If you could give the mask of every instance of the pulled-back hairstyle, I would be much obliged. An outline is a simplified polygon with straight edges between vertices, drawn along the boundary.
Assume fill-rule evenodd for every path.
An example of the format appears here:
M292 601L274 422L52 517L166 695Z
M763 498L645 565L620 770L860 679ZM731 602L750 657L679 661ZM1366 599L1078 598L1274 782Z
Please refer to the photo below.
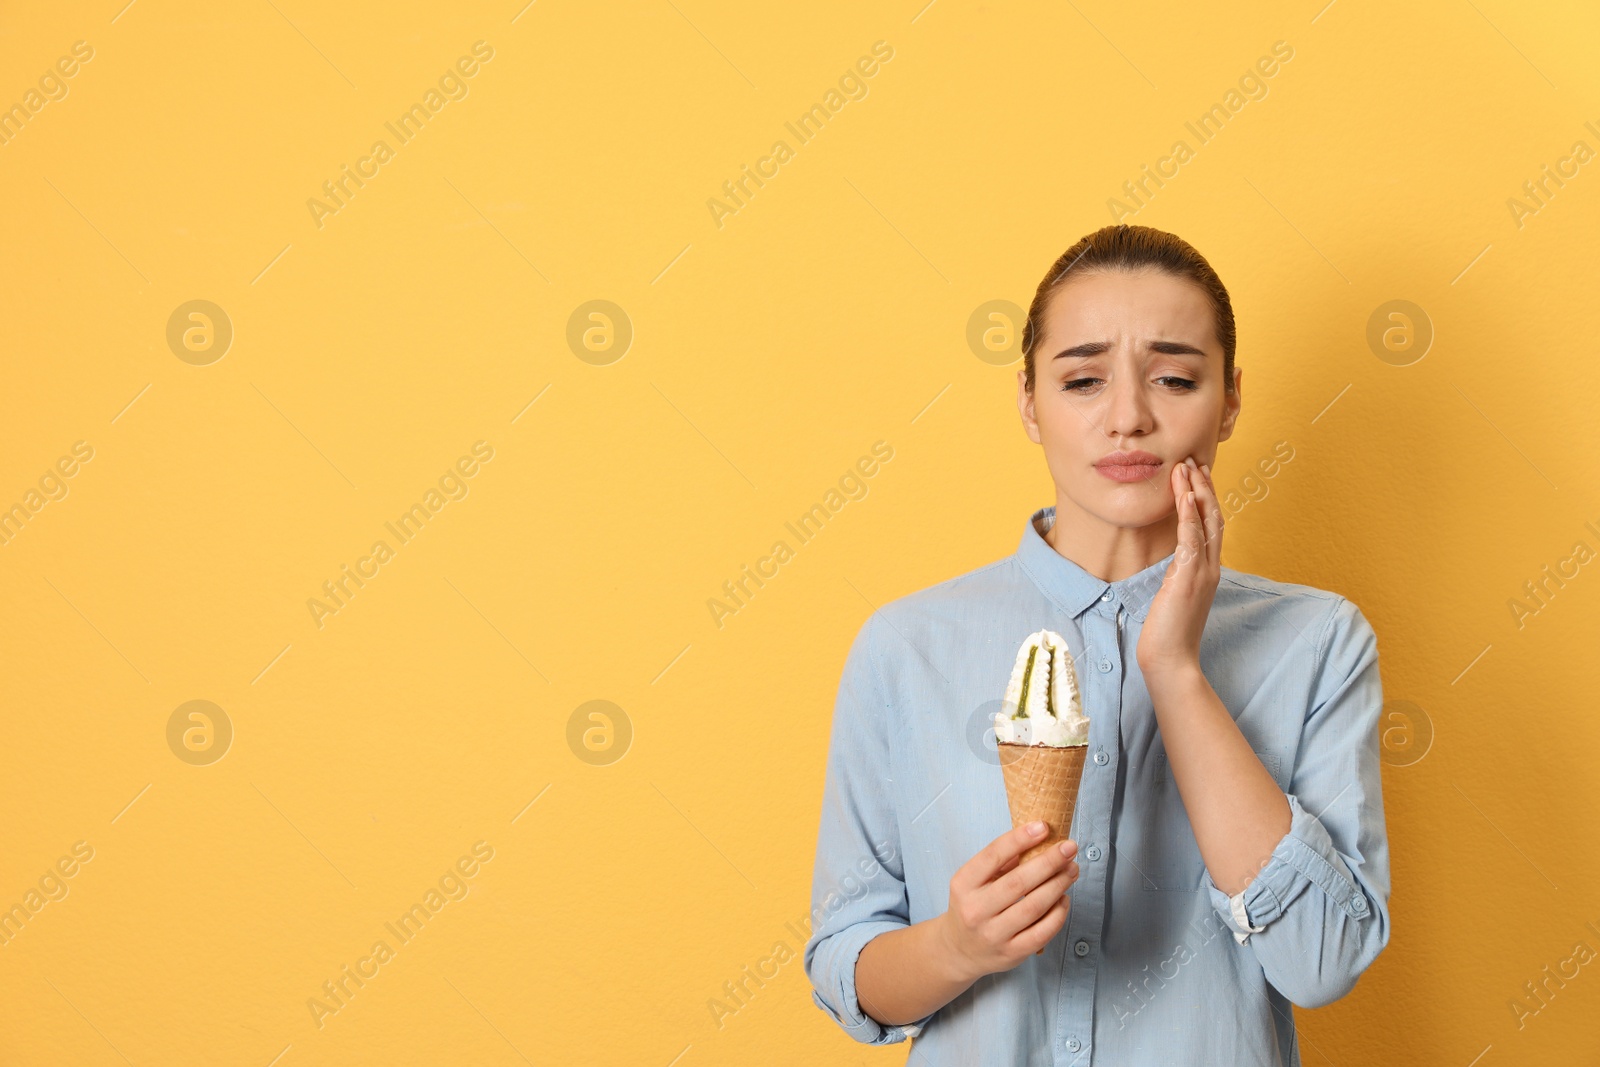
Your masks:
M1106 226L1078 240L1056 261L1038 288L1027 314L1022 340L1027 390L1031 395L1035 382L1035 351L1043 326L1043 317L1052 294L1073 277L1117 271L1133 272L1143 269L1155 269L1193 282L1206 294L1214 310L1216 335L1222 349L1225 390L1232 393L1236 335L1235 320L1228 292L1209 262L1193 247L1176 235L1147 226L1120 224Z

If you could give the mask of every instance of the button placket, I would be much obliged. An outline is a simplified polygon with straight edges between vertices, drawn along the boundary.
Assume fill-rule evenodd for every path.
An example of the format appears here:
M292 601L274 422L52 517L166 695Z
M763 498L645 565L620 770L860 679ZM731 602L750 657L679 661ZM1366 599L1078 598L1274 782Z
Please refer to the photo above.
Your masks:
M1094 1017L1094 1001L1099 969L1091 947L1101 936L1106 914L1107 874L1105 863L1092 863L1084 867L1071 891L1072 905L1067 928L1060 933L1072 950L1064 953L1054 1029L1057 1047L1075 1055L1087 1048ZM1081 631L1085 642L1079 679L1097 746L1092 750L1095 765L1106 768L1111 761L1106 744L1119 737L1122 694L1117 658L1120 654L1120 605L1114 605L1114 591L1106 590L1098 600L1108 608L1096 606L1081 615ZM1109 829L1116 775L1094 773L1084 775L1079 794L1079 810L1074 822L1086 836L1098 836ZM1088 845L1083 857L1093 862L1104 854L1099 845ZM1074 1056L1072 1062L1082 1062L1084 1056Z

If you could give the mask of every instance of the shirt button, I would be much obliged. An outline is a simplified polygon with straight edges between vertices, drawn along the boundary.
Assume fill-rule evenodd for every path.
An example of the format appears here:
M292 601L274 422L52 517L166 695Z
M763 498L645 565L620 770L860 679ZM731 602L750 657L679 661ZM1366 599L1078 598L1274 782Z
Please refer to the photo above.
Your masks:
M1089 860L1094 861L1099 859L1101 855L1101 849L1096 845L1089 845L1085 851L1085 855Z
M1075 1038L1069 1038L1067 1041L1065 1046L1068 1051L1073 1052L1079 1051L1081 1047L1081 1042Z
M1353 904L1353 908L1356 915L1361 916L1366 914L1367 910L1365 899L1361 897L1357 897Z
M1109 602L1112 598L1112 592L1108 589L1100 598L1101 602Z
M1085 940L1080 939L1075 943L1074 950L1075 954L1080 957L1086 956L1090 950L1089 943Z
M1107 658L1103 658L1099 661L1098 668L1103 673L1109 673L1112 669L1112 662Z
M1095 753L1093 758L1095 763L1102 766L1108 763L1109 757L1103 750Z

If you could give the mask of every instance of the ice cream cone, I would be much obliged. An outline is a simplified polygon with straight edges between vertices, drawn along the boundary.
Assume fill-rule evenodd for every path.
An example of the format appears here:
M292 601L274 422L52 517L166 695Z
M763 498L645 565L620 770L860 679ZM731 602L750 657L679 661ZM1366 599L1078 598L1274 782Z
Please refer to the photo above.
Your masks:
M1047 824L1046 836L1021 854L1019 865L1039 856L1068 838L1088 749L1090 722L1083 710L1080 689L1067 641L1055 631L1044 629L1027 636L1017 653L1001 710L994 714L995 735L1014 829L1040 819Z
M1068 838L1088 748L1088 744L1059 746L997 742L1013 826L1017 827L1036 820L1047 822L1046 838L1026 851L1019 860L1019 866Z

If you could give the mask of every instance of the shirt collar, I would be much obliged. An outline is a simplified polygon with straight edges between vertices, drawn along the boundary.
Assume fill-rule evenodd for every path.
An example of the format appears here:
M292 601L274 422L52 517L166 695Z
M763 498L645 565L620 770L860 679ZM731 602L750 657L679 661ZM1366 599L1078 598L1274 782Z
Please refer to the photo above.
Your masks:
M1019 563L1043 592L1074 618L1100 604L1107 613L1114 613L1114 604L1119 603L1135 619L1143 621L1174 557L1175 551L1133 575L1116 582L1107 582L1092 575L1051 546L1044 537L1054 523L1056 508L1052 505L1036 510L1028 520L1016 554Z

